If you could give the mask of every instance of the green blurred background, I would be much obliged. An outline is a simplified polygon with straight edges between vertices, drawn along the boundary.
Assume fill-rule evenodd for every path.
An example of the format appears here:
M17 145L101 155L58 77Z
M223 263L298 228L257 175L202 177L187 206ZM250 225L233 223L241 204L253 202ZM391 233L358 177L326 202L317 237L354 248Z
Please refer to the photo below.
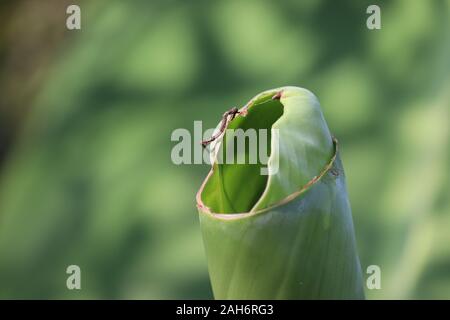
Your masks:
M193 120L204 120L204 128L214 127L224 111L247 100L263 90L284 85L296 85L310 89L318 96L330 128L340 141L363 272L371 264L382 267L382 290L366 290L369 299L450 298L449 108L450 104L450 1L242 1L108 1L12 0L0 3L0 298L84 298L189 299L212 298L194 198L198 187L209 169L207 165L174 165L171 161L171 132L177 128L193 129ZM65 27L66 7L73 2L81 6L82 30L69 32ZM81 266L82 291L66 289L66 266L73 264ZM381 5L382 30L366 29L366 9L369 4Z

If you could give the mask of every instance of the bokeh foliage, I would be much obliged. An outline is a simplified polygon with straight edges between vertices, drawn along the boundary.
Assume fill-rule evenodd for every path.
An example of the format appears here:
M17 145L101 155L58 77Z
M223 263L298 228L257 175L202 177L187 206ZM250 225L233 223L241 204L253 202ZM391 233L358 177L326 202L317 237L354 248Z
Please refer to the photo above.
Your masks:
M314 92L319 98L330 129L339 140L353 212L357 240L363 271L371 264L380 265L382 272L382 290L367 290L367 298L450 298L449 108L450 102L450 1L378 1L382 9L382 30L371 31L366 28L366 7L372 3L361 1L195 1L96 1L82 2L82 31L65 31L23 124L19 135L7 152L0 168L0 298L211 298L211 294L194 196L209 168L205 165L176 166L170 161L171 133L176 128L193 129L193 120L204 120L204 128L214 127L223 112L238 103L242 105L259 91L285 85L302 86ZM82 271L82 291L69 291L66 287L66 266L78 264Z

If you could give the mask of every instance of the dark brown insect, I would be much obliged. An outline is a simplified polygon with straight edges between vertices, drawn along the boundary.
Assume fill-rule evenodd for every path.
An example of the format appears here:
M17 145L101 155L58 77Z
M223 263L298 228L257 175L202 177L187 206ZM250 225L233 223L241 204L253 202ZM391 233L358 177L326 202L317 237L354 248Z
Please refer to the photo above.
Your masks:
M233 120L237 114L241 114L241 112L235 107L234 107L229 110L223 114L222 119L221 125L219 131L209 139L202 141L201 142L202 146L205 147L210 143L217 139L224 131L226 128L229 122Z

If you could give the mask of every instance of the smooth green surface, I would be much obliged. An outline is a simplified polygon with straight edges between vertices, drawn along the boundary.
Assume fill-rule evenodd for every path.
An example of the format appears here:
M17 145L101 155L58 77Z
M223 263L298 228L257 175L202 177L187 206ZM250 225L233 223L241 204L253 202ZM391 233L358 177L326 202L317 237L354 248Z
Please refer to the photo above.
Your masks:
M279 148L273 148L277 153L273 152L269 161L269 171L276 157L279 163L279 168L277 173L269 175L267 185L264 193L252 210L262 209L275 204L287 196L298 190L314 177L318 175L330 160L334 152L332 138L316 97L308 90L296 87L284 87L276 90L282 91L281 102L284 108L283 116L275 122L272 128L278 131L278 139L271 142L279 144Z
M364 299L362 274L356 250L351 212L347 196L343 170L338 157L333 170L339 172L338 177L329 172L307 192L288 203L264 212L244 216L230 215L216 215L200 211L200 220L213 290L216 299Z

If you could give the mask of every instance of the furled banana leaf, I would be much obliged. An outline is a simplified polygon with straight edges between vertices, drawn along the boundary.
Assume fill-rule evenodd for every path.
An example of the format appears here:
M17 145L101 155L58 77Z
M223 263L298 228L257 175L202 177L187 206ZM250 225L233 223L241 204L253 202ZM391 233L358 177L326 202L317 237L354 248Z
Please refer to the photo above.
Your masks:
M197 195L197 204L213 291L216 299L363 299L364 295L361 270L355 242L351 210L347 195L343 168L338 153L338 143L330 134L316 97L306 89L294 87L284 87L263 92L252 99L247 105L231 114L226 114L213 135L211 146L212 169L205 180ZM228 150L226 146L236 137L224 133L224 129L267 129L269 133L266 148L269 156L267 164L253 163L238 164L225 161ZM252 151L247 145L244 154L248 160ZM264 147L264 141L258 136L258 148Z

